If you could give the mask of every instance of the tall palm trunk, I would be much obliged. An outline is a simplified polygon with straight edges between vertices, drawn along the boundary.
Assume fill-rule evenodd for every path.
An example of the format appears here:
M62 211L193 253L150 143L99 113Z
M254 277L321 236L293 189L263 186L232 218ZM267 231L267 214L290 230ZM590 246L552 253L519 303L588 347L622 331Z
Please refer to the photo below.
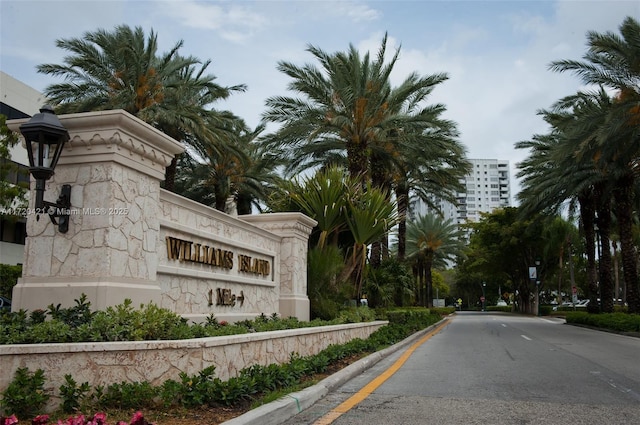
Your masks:
M600 300L601 298L600 309L603 312L613 312L613 294L612 261L610 247L611 213L610 209L611 201L609 197L600 192L603 197L599 203L597 222L601 249L599 257L599 278ZM597 299L592 299L588 306L589 308L593 303L597 303ZM591 309L592 312L597 312L597 309Z
M408 208L408 201L409 197L408 190L408 186L404 184L398 184L396 187L396 200L398 211L399 220L398 224L397 259L400 261L404 261L406 254L406 229L407 231L406 219Z
M424 304L426 307L431 308L433 307L433 299L432 295L433 289L432 273L432 269L434 254L432 251L427 253L425 263L425 285L426 301Z
M175 156L172 160L170 165L166 167L165 172L165 180L163 185L164 189L165 189L171 192L175 192L175 182L177 166L178 156Z
M616 201L618 222L621 247L621 253L623 268L623 273L626 289L626 296L629 313L636 314L640 314L640 291L637 273L637 254L635 245L633 239L632 229L633 221L632 214L634 178L630 173L619 179L614 192L614 196Z
M585 248L587 259L587 282L590 293L597 293L597 271L595 257L595 241L594 220L595 216L594 201L591 193L583 193L578 198L580 206L580 215L583 228L585 243Z
M389 185L385 182L388 181L383 164L377 156L372 155L371 160L371 177L373 186L384 190ZM387 244L385 242L388 236L385 234L378 240L372 243L370 253L370 257L369 261L372 268L376 269L380 267L382 258L382 246Z

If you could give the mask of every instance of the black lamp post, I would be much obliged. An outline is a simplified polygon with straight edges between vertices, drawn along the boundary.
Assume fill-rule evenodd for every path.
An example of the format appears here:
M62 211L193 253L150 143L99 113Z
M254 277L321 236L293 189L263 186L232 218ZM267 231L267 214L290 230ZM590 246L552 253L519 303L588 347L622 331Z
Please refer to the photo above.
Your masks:
M19 127L25 140L29 161L29 171L36 181L36 195L34 207L39 220L39 213L47 213L53 223L58 225L59 232L64 233L68 231L71 185L63 185L59 198L55 203L44 200L45 183L52 177L64 145L70 138L69 133L59 120L50 106L46 105L40 109L40 113L36 114L27 122Z

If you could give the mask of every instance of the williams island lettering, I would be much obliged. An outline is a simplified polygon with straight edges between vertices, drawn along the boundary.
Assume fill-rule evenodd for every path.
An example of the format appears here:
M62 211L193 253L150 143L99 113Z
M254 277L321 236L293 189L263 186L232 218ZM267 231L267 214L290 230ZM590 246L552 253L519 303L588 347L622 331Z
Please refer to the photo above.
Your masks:
M210 265L227 269L232 269L234 263L233 252L212 247L193 242L166 236L168 258L181 261L192 262Z
M166 236L167 250L167 255L170 260L206 264L231 270L234 266L234 255L233 251L225 250L194 242L173 237ZM237 254L238 272L249 273L262 276L269 276L271 273L271 265L270 261L241 254Z

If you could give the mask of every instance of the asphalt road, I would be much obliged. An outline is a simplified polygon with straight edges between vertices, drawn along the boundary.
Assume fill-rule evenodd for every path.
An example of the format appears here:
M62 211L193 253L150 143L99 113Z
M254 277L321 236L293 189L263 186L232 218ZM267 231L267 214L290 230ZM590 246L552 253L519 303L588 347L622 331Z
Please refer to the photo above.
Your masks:
M397 371L366 396L361 391L382 375L388 375L409 347L399 350L358 375L305 410L283 423L287 425L320 424L350 425L447 424L640 424L640 339L566 325L563 320L487 313L461 313L456 314L442 330L416 348ZM361 399L357 404L344 408L355 397ZM333 410L342 404L341 413Z

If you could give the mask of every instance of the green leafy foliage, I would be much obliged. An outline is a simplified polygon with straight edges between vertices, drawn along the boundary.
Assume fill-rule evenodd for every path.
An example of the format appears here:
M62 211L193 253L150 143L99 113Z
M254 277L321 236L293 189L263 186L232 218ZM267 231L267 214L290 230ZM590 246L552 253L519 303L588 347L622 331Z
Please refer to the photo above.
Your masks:
M0 344L128 341L185 339L270 331L375 320L375 314L365 307L357 310L347 310L343 316L331 321L313 320L304 323L295 318L282 318L275 314L268 316L263 314L252 320L246 320L232 324L217 321L212 315L203 323L189 323L186 319L167 309L161 308L153 304L141 305L139 309L134 308L130 300L102 311L92 311L84 293L76 302L75 306L68 308L50 305L47 311L37 310L30 313L26 311L11 312L0 315Z
M323 248L316 247L309 249L308 254L307 279L307 292L310 300L311 310L311 317L327 320L337 317L342 306L349 300L351 292L351 284L341 277L345 268L343 252L336 246L328 245Z
M594 327L608 329L620 332L640 332L640 315L636 314L616 313L593 314L585 312L569 312L566 316L566 321L571 324L592 326Z
M61 408L64 413L74 413L81 410L84 405L85 407L88 400L88 395L90 390L90 386L88 382L84 382L79 385L77 383L70 374L64 375L65 383L59 387L60 395L62 399L62 403Z
M21 173L16 164L10 161L11 157L10 150L18 141L17 135L8 128L6 124L6 116L0 113L0 209L11 209L16 207L20 208L26 206L26 200L25 196L28 186L27 184L14 184L5 178L11 173Z
M29 418L35 417L44 407L49 399L49 395L44 388L45 380L44 371L39 369L31 373L27 367L17 369L13 380L2 393L2 398L0 404L6 414L14 414L20 417Z
M370 268L365 281L363 291L367 296L369 307L386 307L411 305L413 301L414 297L413 289L414 285L414 278L411 269L407 263L392 257L387 259L383 260L378 268Z
M11 299L13 287L17 284L17 280L22 274L22 265L14 265L0 264L0 296L2 296Z

